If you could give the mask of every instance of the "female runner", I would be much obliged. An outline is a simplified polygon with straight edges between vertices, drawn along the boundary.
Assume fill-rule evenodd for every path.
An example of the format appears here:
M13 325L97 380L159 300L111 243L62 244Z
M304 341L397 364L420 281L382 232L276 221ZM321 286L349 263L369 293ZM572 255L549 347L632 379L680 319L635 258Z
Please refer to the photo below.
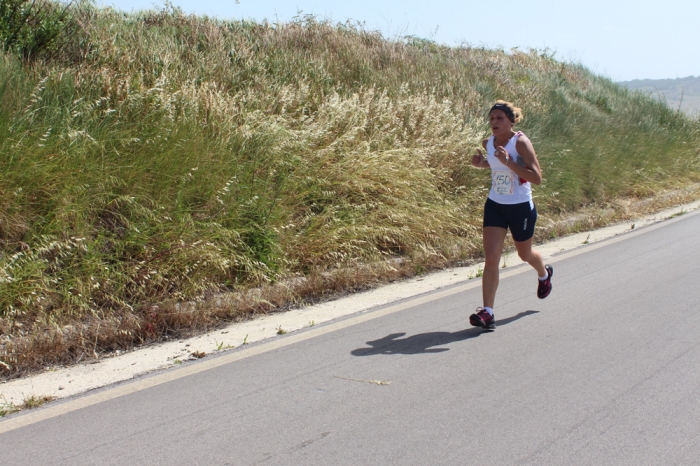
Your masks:
M532 198L531 183L538 185L542 182L541 169L531 141L521 132L513 132L513 125L522 120L522 111L509 102L500 100L490 109L489 120L493 135L481 143L488 154L485 158L480 149L472 158L472 165L479 168L490 168L492 172L492 186L484 208L483 239L485 262L482 280L483 306L470 316L470 323L474 326L490 329L495 329L494 307L495 297L499 282L499 265L508 228L510 228L516 250L520 258L531 265L537 271L539 280L537 295L542 300L551 293L553 269L550 265L545 265L541 254L532 248L532 244L537 213Z

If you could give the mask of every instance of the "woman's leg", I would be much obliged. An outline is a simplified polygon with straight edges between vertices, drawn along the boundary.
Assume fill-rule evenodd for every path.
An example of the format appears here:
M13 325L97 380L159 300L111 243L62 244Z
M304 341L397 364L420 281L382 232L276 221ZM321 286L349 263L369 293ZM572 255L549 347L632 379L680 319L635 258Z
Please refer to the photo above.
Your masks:
M499 268L500 260L507 231L505 228L497 227L483 227L483 240L485 259L485 263L482 278L483 307L493 308L497 289L499 282Z
M515 246L519 256L521 259L531 265L538 273L538 277L542 277L546 276L548 272L546 271L544 262L541 254L532 248L533 237L524 241L514 241Z

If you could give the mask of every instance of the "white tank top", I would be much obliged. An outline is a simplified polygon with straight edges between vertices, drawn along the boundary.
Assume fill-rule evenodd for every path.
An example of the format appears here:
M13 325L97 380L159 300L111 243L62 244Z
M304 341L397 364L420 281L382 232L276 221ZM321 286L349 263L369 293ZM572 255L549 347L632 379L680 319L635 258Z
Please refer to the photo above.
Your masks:
M486 145L487 155L487 160L492 171L492 186L488 197L492 200L500 204L517 204L532 201L531 183L522 179L498 160L495 155L494 136L491 136L488 140ZM516 143L518 139L523 133L518 131L508 142L504 147L512 159L521 166L526 166L516 149Z

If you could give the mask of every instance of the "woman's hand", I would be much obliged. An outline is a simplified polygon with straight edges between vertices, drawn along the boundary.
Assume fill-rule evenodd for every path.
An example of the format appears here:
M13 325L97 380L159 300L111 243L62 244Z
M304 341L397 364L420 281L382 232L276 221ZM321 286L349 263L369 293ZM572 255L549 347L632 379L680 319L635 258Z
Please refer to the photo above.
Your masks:
M495 151L495 155L498 160L503 164L506 165L509 159L509 155L505 148L501 146L498 146Z
M481 150L477 149L477 153L472 156L472 158L471 162L474 167L481 168L485 168L489 166Z

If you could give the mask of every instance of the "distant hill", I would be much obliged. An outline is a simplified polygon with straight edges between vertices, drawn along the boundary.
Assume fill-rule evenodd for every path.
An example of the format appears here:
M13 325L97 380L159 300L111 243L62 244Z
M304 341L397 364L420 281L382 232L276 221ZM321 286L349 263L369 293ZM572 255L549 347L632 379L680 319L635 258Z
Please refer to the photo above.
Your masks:
M680 109L684 112L695 115L700 115L700 77L689 76L689 77L673 79L660 79L658 80L646 79L621 82L618 83L630 89L645 91L666 100L672 108Z

